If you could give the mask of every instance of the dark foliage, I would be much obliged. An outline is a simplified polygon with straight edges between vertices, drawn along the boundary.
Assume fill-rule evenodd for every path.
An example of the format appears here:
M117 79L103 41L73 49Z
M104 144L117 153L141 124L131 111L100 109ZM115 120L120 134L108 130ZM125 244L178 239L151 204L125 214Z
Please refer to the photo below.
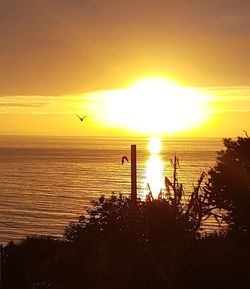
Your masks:
M149 191L145 201L138 199L134 205L131 199L120 194L119 196L113 195L106 199L103 195L96 201L92 202L92 206L87 211L87 215L80 216L78 222L72 223L65 229L65 238L70 241L78 242L91 234L94 236L102 235L106 239L122 239L128 241L148 242L151 243L156 241L164 244L172 239L174 240L195 238L199 232L203 220L210 216L210 206L207 202L207 195L203 191L201 186L206 173L202 173L198 180L197 185L193 187L193 192L189 193L184 196L184 189L181 183L178 182L177 173L179 166L179 159L175 156L173 161L171 160L173 167L173 173L172 180L165 178L165 192L161 191L156 199L154 198L149 185L148 186Z
M92 202L92 207L87 209L88 216L81 215L77 223L71 223L70 226L65 229L65 238L68 240L77 242L78 240L82 240L91 234L94 236L98 236L102 234L109 239L117 239L136 240L142 238L142 228L144 215L144 211L145 204L139 200L136 205L132 205L131 199L121 195L117 196L113 194L110 198L106 198L102 196L96 201Z
M4 284L6 289L11 288L27 289L28 288L36 289L45 288L63 288L59 283L63 280L59 277L57 268L61 266L61 260L64 244L61 242L49 237L42 236L40 237L29 237L25 239L18 244L10 243L5 247L4 254L4 270L3 274L4 278Z
M9 243L4 249L4 288L9 289L63 289L98 288L97 284L98 268L97 269L96 247L91 240L86 240L81 246L49 237L41 236L27 237L19 243Z
M96 259L98 271L96 279L102 284L106 284L107 288L145 288L151 288L157 285L157 289L167 287L174 288L179 272L179 268L185 254L192 242L194 242L200 227L202 219L206 214L204 199L201 188L201 183L204 177L203 173L196 186L188 199L182 198L183 188L178 182L175 174L174 183L168 181L169 188L166 196L155 200L150 192L146 201L142 201L138 199L135 205L130 198L120 195L119 196L113 195L110 198L100 197L99 200L92 203L93 207L88 209L88 215L80 217L78 222L70 224L65 231L65 238L70 241L73 245L77 244L78 248L83 247L87 239L91 239L97 253ZM113 279L117 274L123 280L121 285L120 279Z
M180 274L177 279L177 284L176 289L186 288L187 289L201 289L199 288L208 289L214 288L217 289L234 288L241 289L250 288L250 278L249 274L250 262L250 243L248 238L237 238L233 235L228 234L226 235L211 235L193 242L186 254L180 267Z
M65 240L59 240L48 237L29 237L17 244L11 243L4 248L4 289L80 289L84 288L93 289L149 289L153 288L186 289L234 288L241 289L250 288L250 278L248 272L250 265L250 247L249 236L237 234L231 230L227 235L200 236L199 232L202 221L212 215L219 218L218 209L228 210L227 220L240 230L246 231L248 227L247 210L249 206L248 182L249 176L249 138L238 138L238 141L225 140L226 151L220 152L216 167L209 172L210 178L204 192L201 185L206 174L202 174L192 192L184 197L184 190L177 178L178 160L175 156L173 163L173 175L172 180L165 178L166 188L165 193L160 192L158 199L154 199L150 190L146 201L137 200L136 204L129 198L122 195L113 195L107 198L103 196L93 203L85 215L80 216L78 221L70 224L65 230Z
M186 245L182 242L177 244L155 244L151 246L131 242L127 244L116 241L109 245L104 239L92 239L84 238L84 242L60 241L45 237L36 237L28 238L17 244L11 243L5 247L4 274L4 288L9 289L23 288L28 289L80 289L84 288L97 289L101 288L116 289L133 289L137 288L146 289L157 288L184 289L209 289L214 288L218 289L231 288L243 289L250 288L250 278L249 274L250 260L250 243L248 238L229 235L219 235L207 236L202 239L191 239ZM177 267L173 266L173 261L178 258ZM182 250L180 244L184 246Z
M172 181L166 178L166 193L160 192L158 199L154 199L150 190L146 201L137 200L134 204L129 197L112 195L108 199L103 196L93 203L85 215L80 216L78 221L69 225L65 230L65 241L60 241L44 237L34 237L25 239L19 244L9 244L5 249L5 276L6 288L23 288L27 289L42 288L60 289L101 288L117 289L134 288L175 288L182 260L197 236L202 220L207 214L205 199L200 186L205 175L203 173L189 198L184 197L184 190L177 178L178 160L175 156L173 163L173 174Z
M208 195L209 202L214 208L223 209L226 214L219 216L229 224L231 229L250 234L250 157L250 139L247 135L246 137L238 137L237 140L228 139L224 139L224 144L226 148L218 153L217 162L216 166L210 170L209 175L210 177L205 189Z

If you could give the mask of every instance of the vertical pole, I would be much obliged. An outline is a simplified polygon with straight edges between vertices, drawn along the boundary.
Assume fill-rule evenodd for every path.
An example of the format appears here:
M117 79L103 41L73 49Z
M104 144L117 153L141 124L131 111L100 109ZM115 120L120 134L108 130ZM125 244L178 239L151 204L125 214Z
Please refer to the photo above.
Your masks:
M136 204L137 198L137 183L136 166L136 145L131 145L131 199L132 203Z

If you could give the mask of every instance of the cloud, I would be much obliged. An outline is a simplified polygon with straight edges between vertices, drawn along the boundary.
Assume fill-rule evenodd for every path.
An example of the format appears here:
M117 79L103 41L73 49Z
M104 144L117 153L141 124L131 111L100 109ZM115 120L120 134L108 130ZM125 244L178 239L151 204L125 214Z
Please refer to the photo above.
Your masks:
M245 86L241 87L220 87L208 88L204 90L215 97L213 103L214 109L214 113L218 113L239 112L250 112L250 87L248 86Z
M78 113L99 114L103 113L102 109L105 105L105 101L107 101L107 95L114 94L117 90L104 90L102 91L95 91L73 95L49 96L35 96L31 95L21 96L4 96L0 97L0 114L73 114ZM218 87L196 88L203 94L207 95L210 100L213 113L246 112L250 112L250 86L236 87L229 86L231 87Z
M41 107L45 106L45 103L29 103L31 104L17 103L10 102L2 103L0 101L0 107Z
M71 114L79 111L82 104L87 101L87 95L85 96L86 100L84 100L84 95L68 95L54 96L20 95L15 96L0 96L0 114Z

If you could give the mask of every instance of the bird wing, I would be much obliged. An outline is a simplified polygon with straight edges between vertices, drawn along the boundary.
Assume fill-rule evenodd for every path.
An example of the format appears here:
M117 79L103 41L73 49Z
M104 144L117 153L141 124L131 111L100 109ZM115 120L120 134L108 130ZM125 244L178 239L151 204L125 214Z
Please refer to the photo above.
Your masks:
M125 156L123 156L122 159L122 164L124 164L125 159L128 163L129 162L128 158Z
M83 120L87 115L87 114L82 117L76 114L77 118L78 117L82 122Z
M248 139L248 137L249 137L247 132L248 131L244 130L243 131Z

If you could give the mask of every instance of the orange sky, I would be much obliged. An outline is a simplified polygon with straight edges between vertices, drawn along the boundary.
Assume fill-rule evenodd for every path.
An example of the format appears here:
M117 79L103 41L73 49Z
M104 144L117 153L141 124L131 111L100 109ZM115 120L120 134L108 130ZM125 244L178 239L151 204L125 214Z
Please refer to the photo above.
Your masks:
M1 19L0 30L1 36L0 57L1 61L0 72L0 120L2 124L0 134L98 135L123 134L123 130L107 128L95 123L95 116L91 115L85 128L75 123L74 112L84 114L93 103L92 95L97 91L116 90L126 87L135 80L146 75L162 76L188 86L201 88L218 97L214 101L210 122L193 131L187 131L181 135L194 135L225 136L241 134L243 129L250 131L249 123L250 111L250 2L246 0L237 1L233 0L175 1L159 0L151 1L79 0L40 0L36 1L26 0L1 0L0 5L0 15ZM95 113L103 114L97 107Z

